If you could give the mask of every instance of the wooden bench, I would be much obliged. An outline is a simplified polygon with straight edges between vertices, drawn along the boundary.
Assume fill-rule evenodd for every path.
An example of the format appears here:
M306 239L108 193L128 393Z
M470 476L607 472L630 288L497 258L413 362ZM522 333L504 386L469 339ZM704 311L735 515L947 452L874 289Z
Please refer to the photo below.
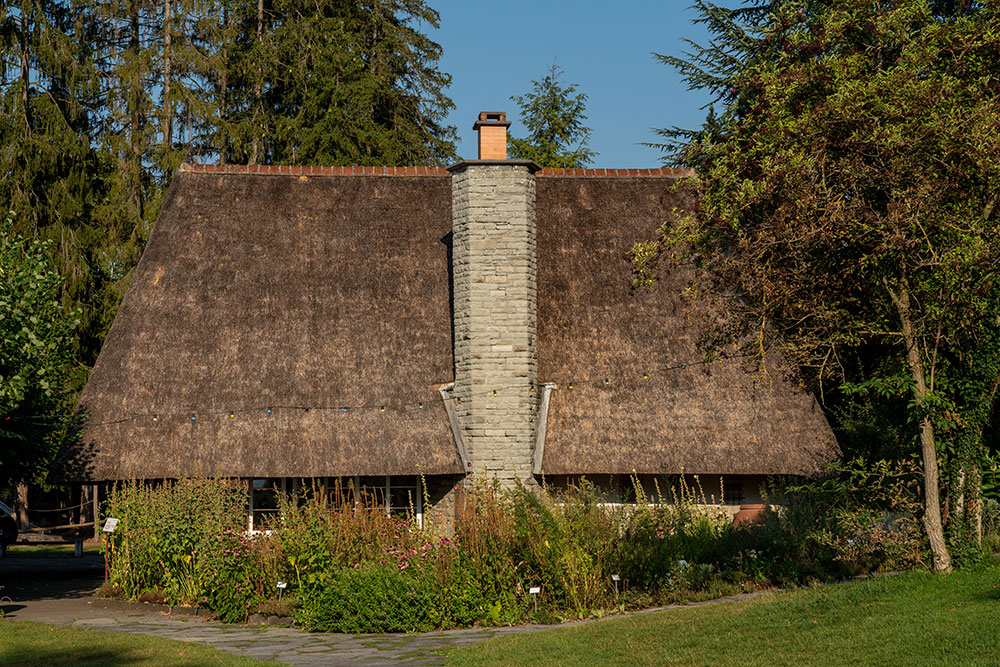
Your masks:
M93 521L81 524L73 524L58 526L36 527L25 530L19 531L18 538L13 544L34 545L53 545L74 544L74 557L83 557L83 544L86 539L93 536ZM6 557L6 547L0 546L0 558ZM84 530L90 528L85 534Z

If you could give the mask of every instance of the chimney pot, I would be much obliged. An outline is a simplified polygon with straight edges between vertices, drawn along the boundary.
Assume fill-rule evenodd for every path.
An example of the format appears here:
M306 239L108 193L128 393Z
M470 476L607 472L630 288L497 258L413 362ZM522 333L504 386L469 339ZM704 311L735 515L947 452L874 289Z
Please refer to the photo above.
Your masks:
M505 112L482 111L473 127L478 133L478 160L507 160L507 129L511 123L507 121Z

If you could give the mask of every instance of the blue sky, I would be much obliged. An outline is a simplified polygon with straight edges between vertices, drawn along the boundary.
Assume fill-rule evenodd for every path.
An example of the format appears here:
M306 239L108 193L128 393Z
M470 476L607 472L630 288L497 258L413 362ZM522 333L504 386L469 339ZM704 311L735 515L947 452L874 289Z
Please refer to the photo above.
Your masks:
M696 15L686 2L663 1L657 2L580 0L575 2L508 0L492 3L469 0L428 0L428 4L441 14L441 28L428 34L444 47L441 69L454 77L449 93L458 108L449 115L449 123L457 126L460 140L458 151L463 158L476 158L476 143L472 125L480 110L507 111L514 136L524 135L511 96L529 91L531 80L543 78L554 62L563 69L563 82L576 84L588 95L587 124L592 130L590 147L598 153L593 166L611 168L659 167L661 154L638 143L656 140L650 128L668 126L695 127L706 113L700 109L708 100L707 95L688 91L673 70L656 62L651 52L678 55L685 47L682 38L705 42L705 31L690 22Z

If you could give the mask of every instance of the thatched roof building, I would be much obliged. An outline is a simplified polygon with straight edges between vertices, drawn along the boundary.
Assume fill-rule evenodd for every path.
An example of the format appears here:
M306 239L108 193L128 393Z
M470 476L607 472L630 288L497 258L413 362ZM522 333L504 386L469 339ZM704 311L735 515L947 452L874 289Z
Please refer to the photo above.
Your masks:
M833 435L814 399L778 372L767 383L735 362L702 366L697 331L680 300L684 272L677 272L652 292L634 292L626 252L635 242L650 239L673 207L690 205L690 191L673 188L682 170L539 170L530 164L484 159L451 168L322 168L185 166L178 172L79 405L89 416L80 441L81 480L221 475L250 478L417 474L458 476L484 466L497 473L508 464L516 476L643 473L810 474L838 454Z

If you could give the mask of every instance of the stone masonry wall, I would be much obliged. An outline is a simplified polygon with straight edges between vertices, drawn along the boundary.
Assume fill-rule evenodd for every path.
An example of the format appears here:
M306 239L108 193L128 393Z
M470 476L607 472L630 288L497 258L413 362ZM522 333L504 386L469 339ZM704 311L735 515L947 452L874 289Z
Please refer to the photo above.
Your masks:
M532 459L536 430L538 393L530 391L537 381L535 177L525 165L502 164L464 164L453 172L453 234L455 387L456 409L473 472L498 478L504 486L513 486L515 478L533 486Z

